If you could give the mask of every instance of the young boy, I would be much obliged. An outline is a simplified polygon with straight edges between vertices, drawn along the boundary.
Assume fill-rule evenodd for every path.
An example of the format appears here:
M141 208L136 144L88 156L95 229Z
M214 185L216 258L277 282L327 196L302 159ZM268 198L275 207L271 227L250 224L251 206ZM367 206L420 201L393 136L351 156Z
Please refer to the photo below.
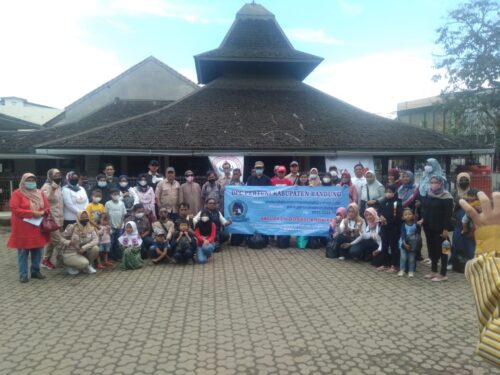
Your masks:
M175 250L173 255L177 263L186 263L193 259L194 254L196 249L196 241L194 232L190 229L188 220L183 219L179 219L178 222L179 230L175 232L173 242L174 242L173 247Z
M114 188L110 191L112 199L105 204L105 210L108 215L111 228L111 247L109 255L109 258L115 261L121 260L121 252L117 242L122 232L124 222L124 218L127 212L124 203L120 199L120 193L118 189Z
M105 208L103 204L101 203L102 197L102 192L100 189L96 189L92 192L91 201L87 206L86 209L91 223L96 224L99 222L100 215L104 213L105 212Z
M400 271L398 272L398 276L404 276L405 269L408 269L408 277L413 279L415 270L415 261L417 252L421 249L422 246L421 229L419 225L415 223L415 219L413 211L409 208L406 208L403 212L403 222L401 226L401 234L399 242L400 254Z
M170 258L168 254L169 250L169 245L166 239L166 235L164 231L156 231L155 242L151 245L150 250L150 255L153 259L153 264L158 264L163 261L167 261L169 263L174 263L175 261L171 258Z

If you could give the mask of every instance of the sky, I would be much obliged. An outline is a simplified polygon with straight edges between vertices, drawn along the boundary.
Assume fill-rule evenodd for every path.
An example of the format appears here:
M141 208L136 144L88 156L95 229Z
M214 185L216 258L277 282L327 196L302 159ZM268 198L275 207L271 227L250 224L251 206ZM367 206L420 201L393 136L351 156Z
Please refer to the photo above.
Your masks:
M196 75L193 56L218 47L245 1L227 0L14 0L0 0L0 29L2 52L0 59L0 97L17 96L36 103L63 108L147 57L152 55L196 82ZM435 43L437 36L436 29L445 22L447 13L459 4L458 0L261 0L257 2L275 14L278 22L296 49L323 57L324 61L310 75L305 82L327 93L367 111L389 117L395 117L396 103L437 95L444 86L443 82L433 83L435 54L440 52Z

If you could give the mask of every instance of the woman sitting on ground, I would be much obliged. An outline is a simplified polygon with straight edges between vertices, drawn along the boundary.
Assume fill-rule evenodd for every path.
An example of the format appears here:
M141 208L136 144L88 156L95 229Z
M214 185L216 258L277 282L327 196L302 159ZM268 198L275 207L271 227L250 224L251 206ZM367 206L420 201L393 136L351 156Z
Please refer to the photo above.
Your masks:
M209 215L211 220L216 226L216 230L215 251L218 251L220 248L220 244L225 242L227 240L227 236L224 233L224 228L233 222L229 219L225 219L221 212L219 210L216 203L215 199L211 198L207 198L205 208L196 215L193 219L195 226L199 221L202 213L206 211Z
M63 234L62 261L68 274L72 275L76 275L81 272L90 273L95 273L94 262L99 254L99 239L96 228L91 224L87 211L80 211L77 216L76 223L67 226Z
M340 224L339 233L337 240L335 252L336 256L341 260L345 259L348 254L348 247L341 245L352 242L359 237L364 224L365 223L363 219L359 214L359 208L356 203L352 203L348 205L347 212L347 216Z
M349 257L361 260L370 261L373 257L378 255L381 253L382 243L380 235L380 220L376 210L370 207L365 210L364 216L366 221L363 225L361 232L361 235L351 242L349 243L345 243L341 246L345 249L350 249L349 253Z
M201 264L207 263L210 260L216 245L216 237L217 231L215 223L211 219L210 213L206 208L200 212L200 217L199 221L195 224L195 234L197 241L197 262Z

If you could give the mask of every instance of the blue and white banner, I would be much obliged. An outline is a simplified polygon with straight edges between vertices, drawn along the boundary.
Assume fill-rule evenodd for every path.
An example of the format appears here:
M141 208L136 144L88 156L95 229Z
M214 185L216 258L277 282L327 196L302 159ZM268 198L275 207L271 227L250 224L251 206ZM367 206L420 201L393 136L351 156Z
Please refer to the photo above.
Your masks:
M234 223L226 228L230 233L247 234L261 233L267 235L316 236L328 236L330 221L335 218L336 208L347 207L349 199L348 188L336 187L305 187L301 186L273 187L234 186L228 185L225 190L224 201L224 210L226 218L230 218Z

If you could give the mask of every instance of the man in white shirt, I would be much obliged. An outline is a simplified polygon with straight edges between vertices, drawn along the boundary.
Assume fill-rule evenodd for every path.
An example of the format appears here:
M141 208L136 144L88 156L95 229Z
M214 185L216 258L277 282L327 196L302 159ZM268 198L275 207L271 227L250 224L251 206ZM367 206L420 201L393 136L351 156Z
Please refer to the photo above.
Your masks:
M363 174L364 166L360 163L359 163L354 166L354 175L351 179L351 181L356 187L358 195L358 206L359 204L359 199L361 191L361 187L363 186L367 183L366 179Z

